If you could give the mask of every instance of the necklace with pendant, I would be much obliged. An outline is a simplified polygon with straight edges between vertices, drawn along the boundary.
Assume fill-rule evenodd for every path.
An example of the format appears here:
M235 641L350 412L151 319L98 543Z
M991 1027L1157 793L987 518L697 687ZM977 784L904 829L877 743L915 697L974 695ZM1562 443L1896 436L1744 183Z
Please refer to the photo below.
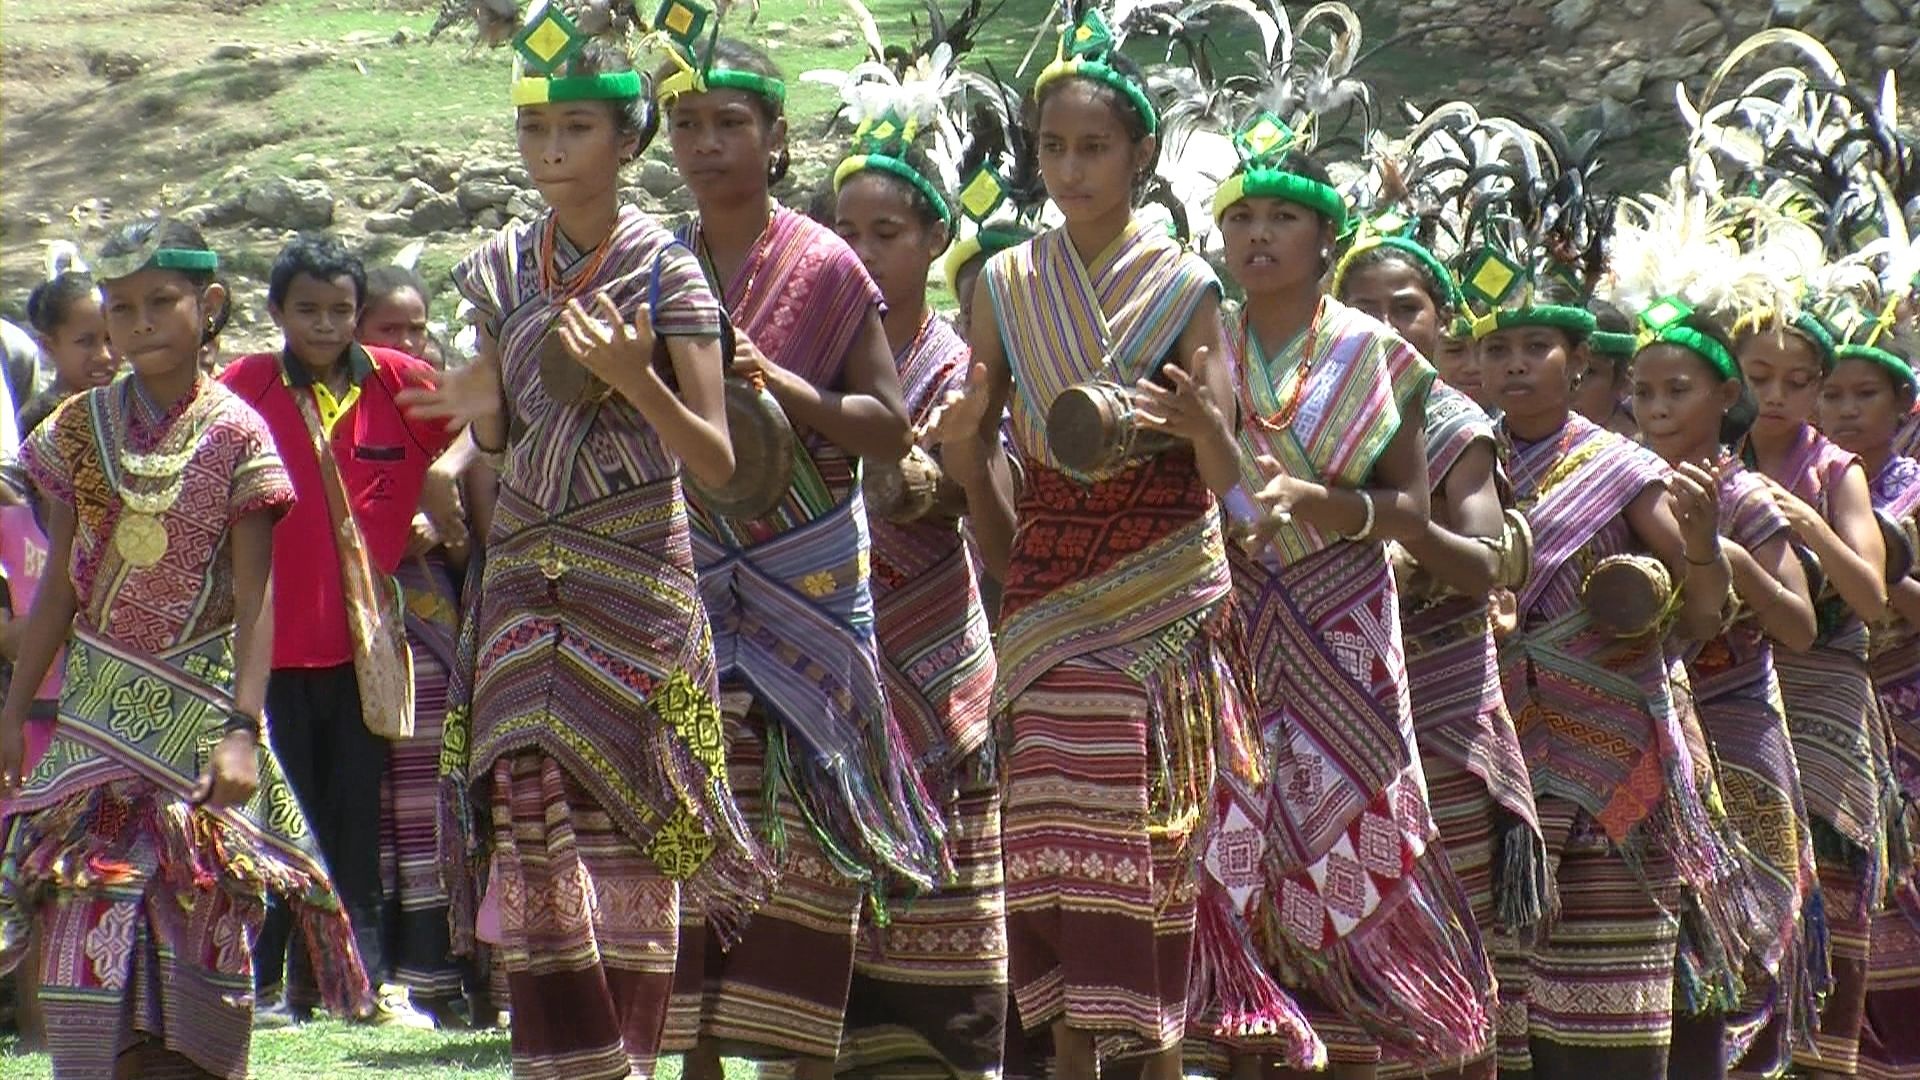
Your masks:
M171 543L162 516L174 507L184 486L186 467L199 447L206 417L210 414L209 395L202 393L170 426L160 444L152 452L134 452L127 446L132 410L132 382L130 378L120 406L108 471L111 483L124 508L113 533L114 550L126 564L136 569L147 569L163 559ZM131 477L163 482L159 490L135 491L128 484Z

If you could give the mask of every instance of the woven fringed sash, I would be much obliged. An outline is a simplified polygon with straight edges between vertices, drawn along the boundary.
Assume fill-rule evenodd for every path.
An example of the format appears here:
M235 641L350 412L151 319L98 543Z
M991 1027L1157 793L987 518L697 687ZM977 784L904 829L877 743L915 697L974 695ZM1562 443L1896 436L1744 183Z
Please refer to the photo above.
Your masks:
M1222 855L1251 847L1258 852L1259 876L1233 890L1266 953L1287 982L1303 984L1382 1041L1424 1061L1465 1060L1484 1052L1490 1028L1491 970L1476 927L1440 850L1420 778L1403 691L1405 675L1395 624L1397 604L1384 554L1377 545L1339 544L1310 554L1277 572L1250 557L1234 555L1234 572L1261 683L1259 700L1272 777L1265 797L1230 808L1216 848Z
M160 790L169 802L156 801L155 812L173 819L154 827L169 846L161 851L161 869L202 886L224 877L257 884L289 901L307 938L318 986L329 1009L356 1016L371 1006L372 995L349 923L304 816L270 744L261 746L258 790L244 805L218 808L187 806L233 707L231 629L188 643L161 657L135 652L76 625L70 637L57 736L9 809L19 823L10 836L0 914L18 917L19 885L46 881L66 889L104 883L91 876L101 871L89 815L103 795L98 784L130 773ZM29 814L66 803L55 829L37 830Z

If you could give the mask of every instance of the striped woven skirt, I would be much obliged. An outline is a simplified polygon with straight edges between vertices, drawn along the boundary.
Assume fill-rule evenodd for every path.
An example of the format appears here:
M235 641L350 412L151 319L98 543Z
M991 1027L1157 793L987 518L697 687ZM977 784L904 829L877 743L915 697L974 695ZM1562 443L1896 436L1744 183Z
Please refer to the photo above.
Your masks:
M967 775L949 800L945 815L957 879L935 893L893 902L887 927L864 926L859 940L837 1073L900 1080L921 1077L986 1080L999 1074L1007 1026L1008 977L999 790L991 769L970 763L960 766ZM993 754L990 746L975 757Z
M1096 1035L1105 1056L1131 1049L1160 1049L1181 1038L1186 1025L1188 957L1195 921L1196 886L1191 850L1150 825L1149 777L1154 776L1149 693L1138 680L1091 657L1065 662L1037 677L1013 702L1004 822L1010 976L1021 1025L1031 1032L1059 1021Z
M1493 1018L1497 1048L1506 1047L1506 1057L1523 1067L1526 1061L1527 1013L1524 996L1526 953L1513 930L1501 918L1495 879L1508 864L1537 867L1546 855L1541 851L1529 773L1501 693L1497 660L1488 630L1486 602L1454 597L1403 617L1413 718L1431 810L1449 864L1469 902L1497 979ZM1424 1063L1401 1061L1389 1054L1379 1073L1383 1079L1433 1074ZM1538 896L1508 907L1527 910L1551 904L1551 896ZM1532 849L1524 863L1504 848L1509 843L1527 843ZM1550 882L1536 882L1534 872L1519 871L1511 875L1550 891ZM1502 888L1519 889L1519 882L1507 881Z
M1872 924L1871 965L1868 975L1857 1075L1870 1080L1912 1080L1920 1075L1920 897L1909 888L1902 896L1899 908L1877 914Z
M523 1080L594 1080L652 1075L674 972L679 913L679 889L614 824L585 787L545 753L530 749L497 759L493 774L494 853L489 891L498 894L500 941L494 959L505 968L513 1005L511 1039L514 1076Z
M201 879L192 864L217 865L215 853L193 849L178 802L143 780L119 780L88 789L27 819L49 841L68 845L51 865L88 868L92 882L82 889L51 881L52 895L36 910L41 966L38 976L49 1051L57 1080L104 1080L123 1053L162 1048L215 1077L246 1077L253 1008L251 944L265 912L262 893L233 878Z
M462 972L452 958L448 918L449 898L441 877L436 834L440 751L446 713L449 672L439 658L409 633L415 665L416 712L414 737L390 743L381 830L382 876L388 910L385 922L388 935L386 954L393 968L392 981L408 988L416 1000L443 1001L461 995Z
M1542 797L1537 805L1549 852L1557 856L1556 878L1561 907L1558 917L1531 951L1522 974L1528 1019L1527 1061L1510 1063L1502 1046L1501 1078L1640 1080L1666 1080L1672 1015L1682 882L1669 857L1655 847L1643 851L1638 872L1610 846L1598 826L1566 800Z
M804 817L783 776L767 769L768 724L750 694L735 684L722 687L721 708L726 725L728 778L742 813L768 844L781 869L771 897L753 914L739 940L726 947L701 913L690 906L682 911L680 958L662 1047L670 1052L689 1052L699 1040L717 1043L727 1055L774 1060L796 1056L832 1059L838 1056L848 1001L863 886L840 872Z
M1776 662L1814 836L1814 849L1827 926L1832 984L1821 1007L1818 1030L1812 1048L1795 1048L1795 1065L1851 1076L1856 1068L1871 935L1868 878L1883 837L1880 784L1890 771L1883 722L1864 659L1864 644L1853 646L1862 631L1838 644L1818 646L1804 654L1779 653Z

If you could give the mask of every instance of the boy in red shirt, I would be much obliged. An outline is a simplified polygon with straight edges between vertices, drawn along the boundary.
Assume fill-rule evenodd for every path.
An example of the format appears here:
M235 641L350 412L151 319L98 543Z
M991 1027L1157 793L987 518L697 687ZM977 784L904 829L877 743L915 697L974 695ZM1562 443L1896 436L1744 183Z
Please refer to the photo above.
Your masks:
M431 1027L432 1021L412 1008L404 989L390 984L382 931L382 891L379 862L380 784L386 768L388 741L370 731L362 712L341 573L341 555L308 411L323 428L374 573L391 576L404 553L429 469L453 438L439 422L410 420L393 400L400 390L433 382L432 367L399 351L358 345L353 331L367 288L363 263L332 236L301 236L280 253L270 273L269 311L284 336L284 351L239 357L218 376L263 416L294 483L297 504L275 527L273 560L274 657L267 704L269 732L345 903L369 977L380 989L374 1021ZM310 1012L314 994L303 948L286 961L290 924L276 909L256 943L256 981L266 998L286 966L285 1010L297 1020Z

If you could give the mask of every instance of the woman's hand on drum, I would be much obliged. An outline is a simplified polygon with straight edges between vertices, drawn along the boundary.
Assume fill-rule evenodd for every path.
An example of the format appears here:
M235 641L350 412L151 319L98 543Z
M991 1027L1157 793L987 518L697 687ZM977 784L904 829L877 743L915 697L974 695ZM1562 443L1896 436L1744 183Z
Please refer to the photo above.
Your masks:
M650 309L645 303L639 306L631 323L624 319L610 296L603 290L594 297L594 312L590 314L577 298L569 300L557 328L570 355L585 368L608 385L624 391L632 388L632 379L654 375L651 362L655 341Z
M764 388L785 407L787 398L782 393L797 377L769 359L745 333L736 329L734 359L730 373Z
M1669 481L1669 493L1674 515L1680 527L1686 558L1697 563L1706 552L1718 550L1718 495L1719 480L1718 473L1691 462L1682 461L1677 465Z
M1137 381L1134 396L1137 421L1141 427L1175 436L1196 444L1208 439L1222 439L1231 443L1227 422L1210 389L1177 364L1169 364L1161 369L1172 390L1145 379ZM1207 351L1204 347L1196 352L1193 365L1198 368L1205 364Z

